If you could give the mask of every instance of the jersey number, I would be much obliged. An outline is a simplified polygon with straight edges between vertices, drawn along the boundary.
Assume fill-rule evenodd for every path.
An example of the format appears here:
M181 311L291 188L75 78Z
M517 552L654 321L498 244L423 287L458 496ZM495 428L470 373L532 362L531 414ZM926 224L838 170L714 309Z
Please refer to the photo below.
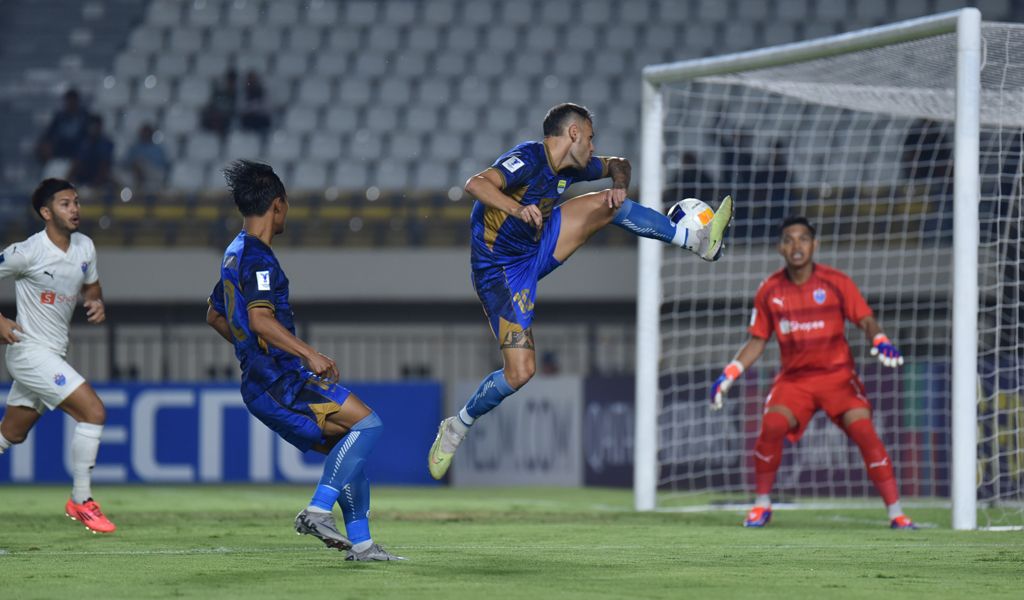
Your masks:
M246 340L247 336L246 332L235 323L234 319L237 300L237 292L232 282L226 280L223 282L224 290L224 298L226 309L228 315L227 319L230 331L236 340L240 342Z

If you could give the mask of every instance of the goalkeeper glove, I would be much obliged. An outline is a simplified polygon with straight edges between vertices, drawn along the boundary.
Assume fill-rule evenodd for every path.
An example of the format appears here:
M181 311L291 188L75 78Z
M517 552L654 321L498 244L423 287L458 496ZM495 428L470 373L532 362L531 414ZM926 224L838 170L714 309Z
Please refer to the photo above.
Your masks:
M721 409L723 405L723 398L734 381L744 372L744 365L735 359L727 365L712 385L711 390L711 409L716 411Z
M904 364L904 360L900 352L890 341L884 333L880 333L873 337L873 346L870 352L872 356L876 356L883 365L893 368Z

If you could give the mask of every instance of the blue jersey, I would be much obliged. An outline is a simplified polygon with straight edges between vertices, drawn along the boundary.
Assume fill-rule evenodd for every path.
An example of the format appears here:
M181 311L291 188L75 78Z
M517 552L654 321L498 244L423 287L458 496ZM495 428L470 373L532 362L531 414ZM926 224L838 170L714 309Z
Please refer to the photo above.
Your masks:
M518 145L498 158L492 166L503 178L502 190L523 205L538 205L545 222L550 217L556 203L567 188L576 182L600 179L604 176L606 159L594 156L584 169L564 169L555 173L543 142L529 141ZM497 209L486 206L478 200L474 204L471 215L472 233L471 263L474 270L488 267L508 265L536 252L540 245L540 235L534 227Z
M289 331L295 333L293 312L290 307L288 281L271 248L257 238L242 230L226 249L221 267L221 276L209 300L214 310L226 317L230 328L236 355L242 370L242 396L246 403L259 396L283 375L303 371L302 363L298 357L271 346L250 330L247 310L254 307L264 307L272 310L277 321Z

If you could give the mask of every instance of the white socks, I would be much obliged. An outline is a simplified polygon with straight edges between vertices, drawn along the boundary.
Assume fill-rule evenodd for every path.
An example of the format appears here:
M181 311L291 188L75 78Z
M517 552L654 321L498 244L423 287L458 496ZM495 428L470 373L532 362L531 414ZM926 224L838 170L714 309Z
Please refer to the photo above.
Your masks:
M452 422L452 428L461 435L465 435L469 431L469 426L473 425L475 418L469 415L465 407L459 411L458 416L459 417Z
M12 443L8 440L0 433L0 455L4 454L7 449L11 447Z
M769 508L771 507L771 500L769 495L755 495L754 507Z
M890 520L894 519L899 516L904 514L899 500L892 504L887 506L888 517Z
M362 552L368 549L372 546L373 542L372 538L355 544L352 547L352 551L357 553Z
M78 423L75 428L71 444L73 485L71 497L74 502L80 504L91 498L91 472L95 464L103 426L89 423Z

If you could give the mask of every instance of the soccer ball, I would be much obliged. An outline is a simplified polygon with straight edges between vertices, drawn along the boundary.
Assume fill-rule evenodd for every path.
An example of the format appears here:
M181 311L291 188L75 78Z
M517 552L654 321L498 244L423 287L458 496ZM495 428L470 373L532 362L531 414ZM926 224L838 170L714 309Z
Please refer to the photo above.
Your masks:
M686 198L673 205L667 212L667 216L674 224L681 225L691 231L699 231L704 229L711 221L714 216L714 212L709 205L698 199L694 198Z

